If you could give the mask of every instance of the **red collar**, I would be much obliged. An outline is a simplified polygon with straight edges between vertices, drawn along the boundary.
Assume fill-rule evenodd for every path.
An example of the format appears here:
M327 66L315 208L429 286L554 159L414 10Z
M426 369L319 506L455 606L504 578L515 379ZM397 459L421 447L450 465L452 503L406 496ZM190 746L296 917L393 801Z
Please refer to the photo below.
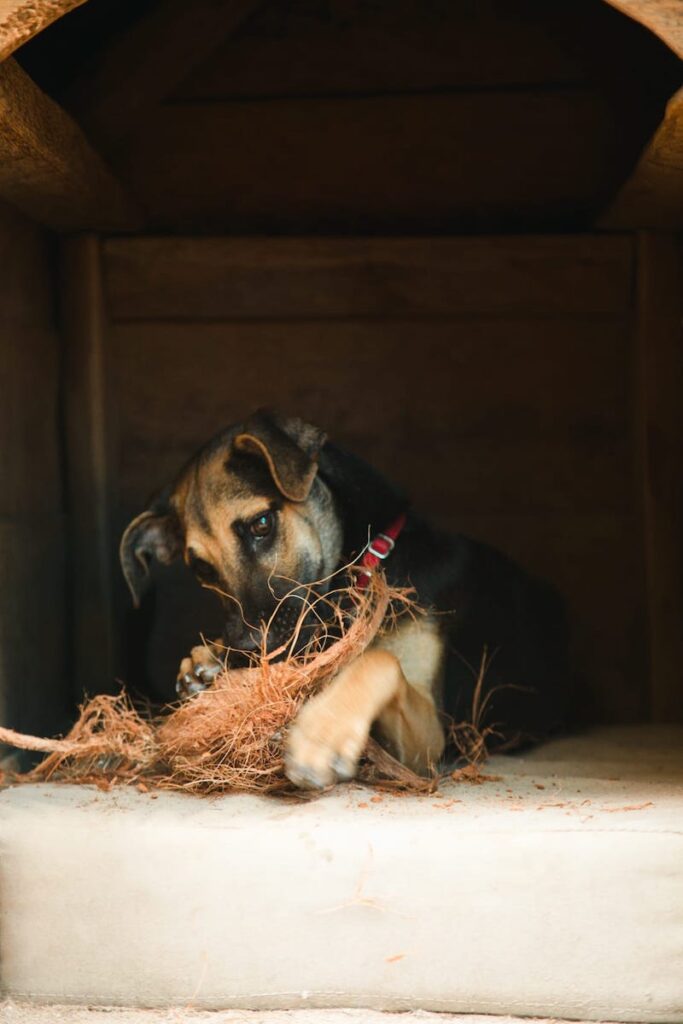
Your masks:
M370 542L364 552L358 564L360 569L357 579L357 589L365 589L373 573L374 569L392 553L396 542L406 523L406 515L402 514L383 531L377 534Z

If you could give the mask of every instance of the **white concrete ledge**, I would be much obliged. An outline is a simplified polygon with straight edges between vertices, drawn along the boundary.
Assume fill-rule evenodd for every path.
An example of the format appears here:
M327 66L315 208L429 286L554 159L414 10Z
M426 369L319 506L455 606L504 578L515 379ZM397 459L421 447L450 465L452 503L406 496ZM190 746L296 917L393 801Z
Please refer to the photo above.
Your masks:
M210 799L56 786L17 787L0 793L0 968L3 994L14 999L61 1004L261 1010L350 1007L645 1022L683 1022L683 729L603 731L551 744L522 759L495 759L487 771L501 778L480 786L452 785L438 798L378 796L361 788L343 787L312 803L294 804L245 796Z
M199 1011L188 1008L153 1010L107 1007L75 1007L71 1005L47 1005L43 1006L6 1001L0 1004L0 1024L531 1024L528 1018L434 1013L426 1011L400 1013L366 1010L351 1010L345 1008L322 1010L258 1011L238 1010L216 1011ZM536 1018L532 1024L568 1024L562 1021Z

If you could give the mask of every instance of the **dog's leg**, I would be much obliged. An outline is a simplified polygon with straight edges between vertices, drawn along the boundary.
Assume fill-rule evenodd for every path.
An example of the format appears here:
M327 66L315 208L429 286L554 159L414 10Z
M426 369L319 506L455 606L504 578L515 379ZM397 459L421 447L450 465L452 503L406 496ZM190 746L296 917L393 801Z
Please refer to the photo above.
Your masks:
M428 690L409 684L396 654L378 647L367 651L343 670L325 690L304 705L288 732L285 763L288 778L301 788L322 788L355 775L359 759L367 742L371 727L375 722L389 750L405 764L423 774L442 756L444 737L434 700Z
M182 660L179 669L176 682L176 692L183 697L189 697L209 686L225 666L225 650L220 641L215 641L196 646L191 650L190 655Z

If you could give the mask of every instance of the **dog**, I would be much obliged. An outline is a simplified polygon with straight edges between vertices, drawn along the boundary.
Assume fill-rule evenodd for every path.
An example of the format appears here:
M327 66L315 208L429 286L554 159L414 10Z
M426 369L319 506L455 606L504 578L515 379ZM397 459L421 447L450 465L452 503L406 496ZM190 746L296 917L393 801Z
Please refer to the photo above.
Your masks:
M220 653L229 650L231 659L263 649L274 650L287 643L300 616L302 591L312 587L322 593L341 567L353 563L370 544L391 585L412 588L426 615L402 619L339 673L325 689L306 702L286 734L285 770L297 787L320 789L354 777L371 731L393 756L423 775L445 756L448 721L464 721L471 713L482 657L488 651L484 701L501 745L534 742L566 725L569 702L567 635L563 604L551 586L531 577L506 556L481 542L436 530L411 510L404 495L366 462L332 443L322 430L298 419L263 410L215 435L184 467L176 478L125 530L120 545L121 566L136 605L146 585L151 558L166 564L182 557L202 587L215 591L223 603L224 633L218 642L195 647L179 665L178 691L190 694L211 683L225 662Z

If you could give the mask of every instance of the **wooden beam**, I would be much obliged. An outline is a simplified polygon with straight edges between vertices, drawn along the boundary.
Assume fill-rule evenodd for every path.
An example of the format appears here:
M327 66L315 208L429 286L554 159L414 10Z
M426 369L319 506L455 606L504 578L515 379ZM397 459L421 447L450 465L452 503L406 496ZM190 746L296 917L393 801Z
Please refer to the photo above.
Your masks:
M25 43L68 12L83 4L86 0L0 0L0 61L5 59Z
M653 719L661 721L683 720L683 586L681 580L681 566L683 562L683 412L681 402L683 391L683 354L681 324L682 303L681 294L682 261L679 245L673 235L643 233L639 239L637 279L637 445L642 502L650 655L651 707Z
M655 34L673 50L679 57L683 58L683 13L680 0L605 0L612 6L627 16L638 22Z
M663 121L644 150L633 172L598 222L600 227L611 229L655 228L670 229L683 226L683 88L669 100ZM659 37L675 53L683 59L683 6L680 0L605 0L613 7L639 23Z
M157 5L103 53L92 76L79 81L66 98L66 105L75 111L79 120L97 141L111 148L122 138L135 129L150 110L163 99L244 20L256 5L256 0L168 0Z
M61 256L61 328L63 348L63 371L67 493L67 519L70 574L70 601L72 625L72 671L78 700L83 693L110 690L114 684L114 655L110 513L112 507L110 481L108 394L106 382L106 324L102 291L99 239L93 235L82 235L64 240Z
M0 196L22 210L33 219L51 228L64 231L129 229L140 225L140 217L116 179L92 148L76 123L36 85L11 57L0 65Z
M680 89L667 104L665 117L654 136L643 152L633 172L599 221L599 226L608 229L639 228L657 228L668 230L683 227L683 89Z

